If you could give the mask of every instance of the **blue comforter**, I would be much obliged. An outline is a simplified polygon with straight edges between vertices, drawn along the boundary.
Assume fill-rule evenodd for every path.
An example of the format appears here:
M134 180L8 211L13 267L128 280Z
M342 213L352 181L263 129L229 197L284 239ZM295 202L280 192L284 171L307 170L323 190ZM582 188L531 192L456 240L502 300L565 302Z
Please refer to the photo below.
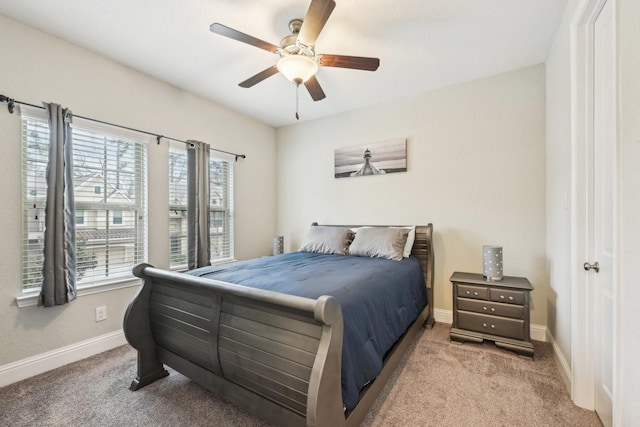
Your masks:
M342 360L342 386L343 402L347 409L352 409L358 403L360 390L380 373L384 356L427 304L427 299L424 278L419 261L413 257L399 261L375 258L295 252L281 255L206 267L190 271L189 274L247 286L316 299L323 295L331 295L340 302L344 321L344 334Z

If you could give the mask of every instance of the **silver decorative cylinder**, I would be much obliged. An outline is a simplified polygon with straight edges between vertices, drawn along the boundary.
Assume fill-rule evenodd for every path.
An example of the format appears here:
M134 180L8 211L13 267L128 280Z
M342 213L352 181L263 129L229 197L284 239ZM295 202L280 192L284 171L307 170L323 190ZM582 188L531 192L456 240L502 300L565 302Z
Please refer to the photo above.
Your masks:
M485 279L498 281L503 279L503 252L501 246L487 245L483 245L483 275Z
M273 254L274 255L282 254L284 249L283 247L284 245L284 240L283 236L275 236L274 235L272 244Z

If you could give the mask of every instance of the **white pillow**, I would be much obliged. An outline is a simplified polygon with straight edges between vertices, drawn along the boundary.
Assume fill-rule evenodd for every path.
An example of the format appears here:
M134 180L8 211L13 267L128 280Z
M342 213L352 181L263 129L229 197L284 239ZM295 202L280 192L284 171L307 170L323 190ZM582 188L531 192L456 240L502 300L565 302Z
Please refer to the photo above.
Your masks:
M339 254L346 255L350 244L353 239L353 232L348 228L324 226L311 226L300 249L301 252L309 252L329 254Z
M395 228L408 229L409 231L403 252L403 257L406 258L410 257L413 246L415 239L415 232L416 226L408 226L404 227L389 227L391 228ZM352 227L351 230L356 234L360 229L367 228L373 228L365 226L363 227Z
M377 227L366 227L359 229L349 248L349 254L356 256L363 256L384 258L396 260L403 260L403 253L409 230L405 228Z

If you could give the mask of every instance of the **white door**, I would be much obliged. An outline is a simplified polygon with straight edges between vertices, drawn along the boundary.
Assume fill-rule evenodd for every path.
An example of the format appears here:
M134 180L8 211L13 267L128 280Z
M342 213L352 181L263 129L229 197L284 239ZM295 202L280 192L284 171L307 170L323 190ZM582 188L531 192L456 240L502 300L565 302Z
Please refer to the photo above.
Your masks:
M594 387L595 409L605 427L612 426L613 374L613 367L616 344L615 339L615 287L614 266L616 242L616 194L617 190L616 143L615 33L613 0L608 0L603 6L594 23L593 108L593 214L592 234L593 258L584 266L590 276L587 282L593 284L594 356Z

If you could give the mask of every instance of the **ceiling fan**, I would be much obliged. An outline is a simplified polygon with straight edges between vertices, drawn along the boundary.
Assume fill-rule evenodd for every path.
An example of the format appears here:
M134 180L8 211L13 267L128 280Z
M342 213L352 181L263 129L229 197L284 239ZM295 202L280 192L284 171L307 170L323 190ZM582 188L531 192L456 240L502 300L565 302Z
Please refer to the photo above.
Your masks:
M210 30L215 33L268 51L281 56L276 65L271 66L240 83L240 87L249 88L271 76L280 72L298 87L302 84L306 87L313 100L318 101L324 99L326 96L315 76L320 66L334 67L373 71L377 70L380 62L378 58L361 57L329 54L316 54L314 45L316 40L336 5L334 0L312 0L304 19L294 19L290 21L289 28L292 34L285 36L277 46L228 27L219 23L215 23L210 26ZM298 120L298 109L296 104L296 117Z

